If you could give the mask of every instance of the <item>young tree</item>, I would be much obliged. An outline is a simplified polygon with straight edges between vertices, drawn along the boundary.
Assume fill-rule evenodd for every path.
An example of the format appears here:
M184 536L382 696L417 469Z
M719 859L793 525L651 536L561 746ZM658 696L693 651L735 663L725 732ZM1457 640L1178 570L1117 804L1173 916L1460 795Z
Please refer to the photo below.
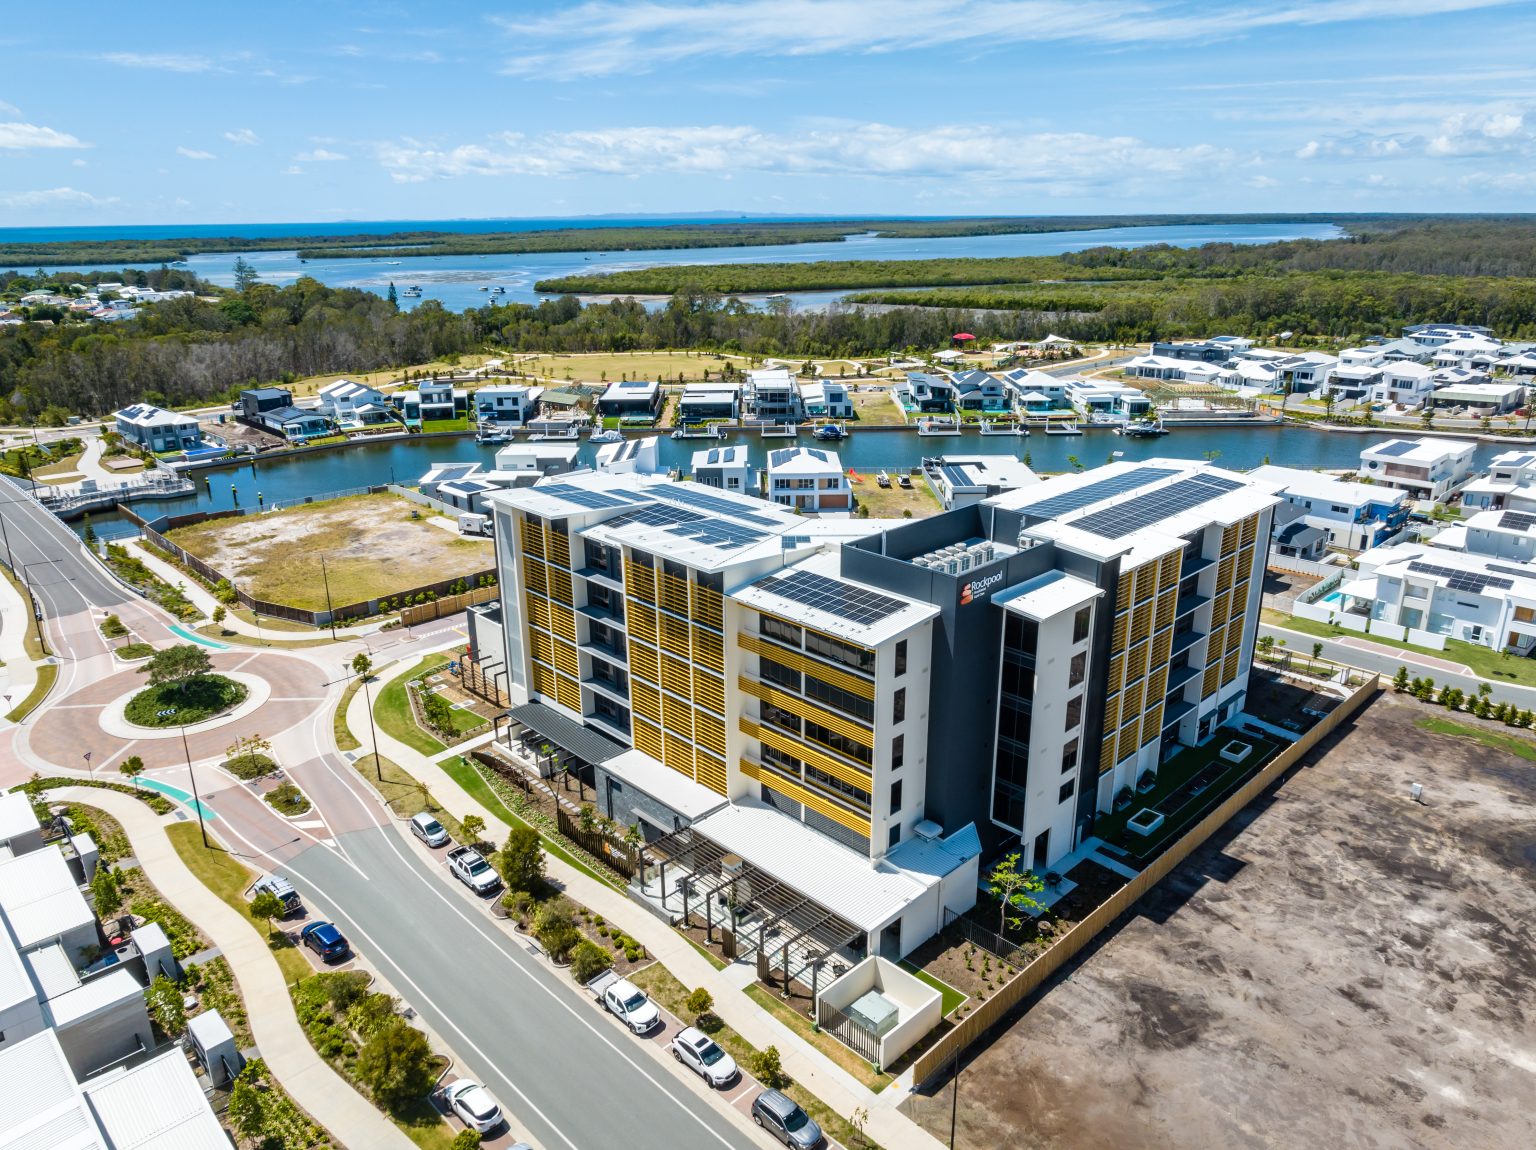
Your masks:
M569 911L557 901L551 901L540 908L534 919L534 935L553 960L559 961L564 960L581 940L581 936Z
M1323 646L1322 642L1314 642L1312 645L1312 656L1315 660L1320 657L1323 650Z
M459 822L465 838L470 842L478 844L486 828L486 822L481 816L474 814L468 814Z
M545 860L539 834L532 827L520 826L512 829L504 846L495 856L497 868L509 890L534 891L544 882Z
M182 689L186 684L211 672L211 660L207 649L199 645L183 644L158 650L138 670L148 675L150 686L169 686L176 690Z
M684 1009L697 1021L712 1011L713 1003L712 994L706 989L701 987L692 991L685 1000Z
M173 1038L185 1031L186 1021L182 992L177 984L162 974L156 977L153 983L144 993L150 1014L166 1035Z
M122 901L122 892L116 876L109 866L99 865L90 883L94 905L98 918L104 919L115 913Z
M83 541L87 547L93 552L97 550L98 538L91 523L90 515L87 513L85 517L83 536Z
M1409 674L1405 666L1400 666L1393 680L1393 686L1396 693L1405 693L1410 688L1410 679Z
M481 1144L481 1135L474 1128L465 1128L457 1133L449 1146L449 1150L477 1150Z
M221 604L214 607L210 617L213 624L221 629L227 615L227 609Z
M571 975L579 983L585 984L613 966L613 957L603 948L586 939L582 939L571 952Z
M259 765L259 759L264 756L269 756L272 748L272 743L256 732L246 738L238 736L233 744L225 750L231 760L244 759L253 776Z
M265 1124L264 1094L247 1079L247 1073L243 1070L233 1086L228 1102L228 1116L231 1124L240 1136L254 1142L261 1134Z
M424 1035L397 1016L376 1029L359 1052L355 1068L358 1079L369 1091L378 1104L391 1111L395 1111L425 1096L432 1087L435 1077L435 1059Z
M362 678L367 678L371 671L373 664L371 658L365 652L359 652L353 658L351 665L354 674Z
M1043 881L1032 870L1019 870L1020 853L1016 852L999 861L988 876L988 881L1000 902L1000 922L999 933L1004 935L1010 926L1016 927L1020 920L1014 911L1041 909L1041 904L1029 896L1043 890Z
M782 1089L789 1085L790 1079L783 1069L780 1053L773 1044L754 1053L751 1060L751 1073L766 1087L772 1089Z
M269 939L272 933L272 920L282 918L286 910L281 899L268 889L258 893L252 901L249 908L252 917L263 920L266 924Z
M138 790L138 778L144 770L144 765L140 756L134 755L123 761L118 767L119 773L132 780L135 790Z
M259 274L242 256L238 256L233 266L234 285L238 293L245 294L259 279Z

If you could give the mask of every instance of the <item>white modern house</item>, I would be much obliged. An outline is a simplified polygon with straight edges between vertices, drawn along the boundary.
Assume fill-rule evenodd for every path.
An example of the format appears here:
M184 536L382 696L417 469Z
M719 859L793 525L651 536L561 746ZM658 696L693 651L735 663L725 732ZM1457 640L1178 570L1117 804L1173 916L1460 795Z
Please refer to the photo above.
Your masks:
M1298 511L1303 522L1324 532L1332 546L1348 550L1361 551L1374 547L1402 530L1410 511L1410 501L1405 492L1383 485L1347 481L1325 473L1265 464L1247 474L1250 481L1273 492ZM1292 532L1288 540L1295 540L1298 533ZM1286 520L1287 528L1295 520Z
M541 397L545 391L543 387L517 383L486 385L473 393L474 416L479 423L522 425L531 421L538 415Z
M1477 512L1465 520L1442 530L1429 541L1434 547L1526 563L1536 560L1536 513L1506 510L1486 510Z
M1408 407L1418 407L1434 392L1433 369L1424 364L1408 360L1400 360L1383 365L1379 379L1371 391L1370 400L1375 403L1383 403Z
M743 396L744 410L754 419L772 422L797 422L803 415L800 393L796 383L788 370L783 368L749 370Z
M943 507L947 511L1040 482L1033 470L1015 457L1004 454L993 455L942 456L924 461L924 477Z
M798 388L802 410L807 418L847 419L853 417L854 409L847 385L841 381L817 379L799 383Z
M1436 347L1432 361L1435 366L1444 367L1463 366L1475 356L1496 355L1502 346L1500 341L1484 335L1462 336L1445 342Z
M724 447L714 447L694 452L691 459L691 479L702 485L740 493L755 493L757 489L754 470L751 465L749 448L744 443Z
M1438 502L1446 499L1472 475L1475 443L1461 440L1424 437L1419 439L1393 439L1362 449L1360 474L1371 478L1374 482L1402 490L1414 498Z
M1464 508L1489 509L1536 510L1536 452L1525 450L1513 450L1500 453L1491 461L1488 472L1469 481L1461 490L1461 501Z
M1152 416L1153 411L1152 401L1140 390L1120 382L1100 379L1090 380L1070 378L1062 381L1067 401L1080 417L1092 422L1123 423Z
M1463 416L1471 418L1488 418L1516 411L1525 403L1526 389L1522 384L1511 382L1468 382L1437 387L1429 398L1430 404L1437 409L1464 408Z
M1403 337L1414 342L1430 348L1436 348L1458 339L1469 339L1479 337L1487 338L1492 336L1492 329L1484 326L1437 323L1427 323L1406 326L1403 330Z
M767 497L774 502L807 513L851 513L854 508L854 497L849 479L836 452L806 447L793 447L769 452L766 473Z
M320 388L315 411L331 420L342 430L395 422L394 409L385 393L375 388L349 380L341 379Z
M1129 377L1162 381L1176 381L1217 385L1224 375L1224 369L1214 364L1199 360L1189 360L1146 354L1134 357L1125 363L1123 370Z
M659 436L625 438L618 442L603 444L598 450L594 463L596 470L613 474L654 474L664 470L659 463Z
M199 423L193 416L176 413L148 404L134 404L117 411L114 416L115 430L126 439L141 447L157 454L195 449L203 446L203 437Z

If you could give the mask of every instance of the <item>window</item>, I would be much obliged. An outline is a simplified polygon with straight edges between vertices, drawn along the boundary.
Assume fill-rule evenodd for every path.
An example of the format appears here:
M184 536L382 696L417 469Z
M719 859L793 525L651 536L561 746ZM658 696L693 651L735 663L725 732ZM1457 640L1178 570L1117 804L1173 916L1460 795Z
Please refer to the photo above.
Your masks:
M870 793L810 764L803 764L804 780L820 785L823 788L853 800L867 809L870 805Z
M798 648L801 644L802 633L799 627L770 616L765 615L760 617L760 630L763 635L788 645Z
M812 631L805 634L805 649L829 661L838 663L866 673L874 673L875 655L873 651L834 639Z
M904 735L897 735L892 740L892 755L891 770L900 769L904 763Z
M890 827L888 841L888 848L894 848L900 842L901 834L901 829L900 825L894 825ZM896 925L899 927L899 921Z
M1069 668L1069 687L1078 685L1083 682L1086 672L1087 652L1078 652L1071 657Z
M732 490L739 489L740 483L739 477L733 476L728 478L727 483L727 487Z
M856 741L822 726L809 719L804 719L804 737L840 754L868 766L872 763L873 752L870 748Z
M905 674L907 669L907 659L908 643L907 639L902 639L895 645L895 675L899 676Z
M902 805L903 793L903 785L901 779L892 783L890 787L890 794L889 813L893 815L900 811Z
M1079 742L1077 738L1073 738L1066 743L1063 749L1061 768L1063 774L1076 768L1078 764Z
M905 688L899 688L894 692L892 719L893 723L904 722L906 693Z
M764 703L762 709L762 719L764 723L791 732L797 736L802 733L801 721L800 717L773 705Z
M1064 730L1070 730L1080 725L1083 699L1083 695L1077 695L1067 702Z
M1074 617L1073 628L1073 643L1081 642L1088 637L1091 623L1091 608L1085 606L1077 611Z
M827 683L809 674L803 676L805 696L869 724L874 721L874 705L872 701Z
M1060 786L1058 794L1058 802L1064 802L1070 799L1073 795L1075 791L1075 779L1069 779Z
M800 673L773 660L764 657L759 659L759 674L762 679L790 689L797 692L801 690L801 677Z

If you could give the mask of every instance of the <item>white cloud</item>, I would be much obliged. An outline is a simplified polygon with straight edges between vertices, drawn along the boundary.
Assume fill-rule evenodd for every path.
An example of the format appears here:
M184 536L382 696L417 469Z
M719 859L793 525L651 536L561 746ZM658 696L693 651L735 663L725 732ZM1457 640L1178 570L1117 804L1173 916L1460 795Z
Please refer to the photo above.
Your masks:
M88 162L83 159L77 158L71 161L71 166L79 168L88 167Z
M639 127L524 136L506 132L487 143L440 148L411 139L379 146L377 157L398 183L472 175L574 177L599 175L637 177L660 173L725 178L735 173L760 172L787 175L864 175L871 178L984 178L1005 184L1068 185L1105 181L1131 173L1164 177L1233 160L1231 153L1208 145L1160 148L1133 137L1108 137L1079 133L1025 133L980 124L911 129L876 123L820 125L797 133L779 133L748 126Z
M74 149L91 147L74 136L48 127L19 122L2 122L0 126L0 149L18 150L39 148L48 149Z
M223 132L223 139L241 146L254 146L259 145L261 141L259 137L251 128L242 128Z
M1296 159L1305 160L1315 158L1318 154L1320 150L1320 146L1318 142L1314 140L1309 142L1295 152Z
M304 174L304 170L296 165L292 165L282 171L281 174L287 176L298 176Z
M0 114L20 115L22 111L18 107L0 99Z
M155 53L116 52L104 54L101 59L126 67L180 73L199 73L213 70L214 64L211 59L198 55Z
M934 0L661 0L633 4L624 0L591 0L531 18L497 19L521 54L506 61L504 72L572 77L644 71L687 58L754 55L773 57L914 51L952 45L987 48L1014 44L1074 41L1115 44L1227 39L1271 28L1410 18L1505 6L1519 0L1259 0L1240 6L1209 3L1204 0Z
M299 162L335 162L348 160L349 156L318 147L310 151L297 154L294 159Z
M69 187L59 187L51 189L33 191L0 196L0 205L10 208L28 208L69 205L100 207L119 202L117 197L100 197Z
M185 146L178 146L176 149L177 154L183 157L191 160L202 161L212 160L216 159L216 155L210 152L202 150L190 148Z
M1525 110L1501 104L1455 114L1444 118L1438 131L1428 142L1429 155L1444 156L1484 154L1514 150L1528 150L1533 142L1533 132L1527 125Z

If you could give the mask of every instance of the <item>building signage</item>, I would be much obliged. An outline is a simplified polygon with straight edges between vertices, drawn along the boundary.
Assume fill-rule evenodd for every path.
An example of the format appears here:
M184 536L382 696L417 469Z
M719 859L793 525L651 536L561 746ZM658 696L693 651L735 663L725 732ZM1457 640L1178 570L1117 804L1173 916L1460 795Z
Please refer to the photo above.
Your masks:
M961 606L967 605L978 599L985 598L991 588L1003 581L1005 573L1001 570L989 575L976 578L963 585L959 601Z

